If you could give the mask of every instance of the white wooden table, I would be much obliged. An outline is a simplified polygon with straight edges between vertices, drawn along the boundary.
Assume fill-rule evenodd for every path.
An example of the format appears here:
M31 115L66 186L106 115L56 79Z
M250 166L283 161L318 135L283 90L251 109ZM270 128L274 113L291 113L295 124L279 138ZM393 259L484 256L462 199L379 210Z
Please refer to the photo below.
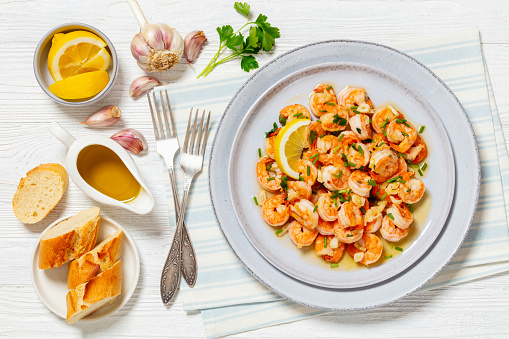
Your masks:
M46 337L203 337L205 333L199 312L190 314L183 311L180 297L170 309L161 304L158 287L162 265L175 230L169 223L163 188L163 172L159 157L155 152L152 128L145 99L135 101L128 96L128 87L133 79L143 74L132 58L129 47L132 36L137 33L138 27L126 1L89 0L85 1L47 1L0 0L0 182L0 336L25 338ZM147 216L139 216L106 206L101 206L102 212L120 222L135 239L142 260L141 274L137 289L128 304L113 317L97 323L68 325L48 310L37 297L30 279L29 262L33 247L43 229L59 217L72 214L96 204L71 183L64 198L45 220L33 226L21 224L12 213L11 201L19 180L30 169L41 163L53 162L64 163L65 149L46 129L51 121L57 121L77 137L95 133L109 136L124 126L139 129L148 138L150 153L134 159L156 197L156 208ZM280 28L282 36L273 52L260 58L261 65L273 57L303 44L334 38L358 39L386 43L474 27L479 28L500 114L507 140L509 135L509 4L506 0L492 1L364 1L266 0L249 2L253 12L266 14L272 24ZM244 333L236 336L277 337L294 336L343 337L361 335L393 338L398 337L508 336L509 329L509 274L501 274L493 277L427 292L418 292L394 304L374 310L336 314ZM42 91L34 78L32 64L33 52L39 40L50 28L66 22L84 22L99 28L112 40L119 55L120 71L117 82L108 96L94 106L82 108L68 108L52 102ZM184 60L169 73L159 77L162 81L171 82L192 79L206 64L215 52L218 41L215 27L225 24L241 25L244 19L233 10L233 1L139 0L149 22L165 22L185 33L199 28L205 31L209 41L193 70ZM121 122L108 129L88 129L78 124L94 110L106 104L116 104L123 110ZM239 71L238 61L219 66L211 75Z

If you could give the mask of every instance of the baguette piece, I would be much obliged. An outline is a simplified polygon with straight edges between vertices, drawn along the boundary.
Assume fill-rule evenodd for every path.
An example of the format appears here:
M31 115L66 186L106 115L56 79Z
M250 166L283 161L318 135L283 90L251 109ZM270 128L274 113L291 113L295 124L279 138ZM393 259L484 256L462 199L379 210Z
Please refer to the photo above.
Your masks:
M46 164L42 164L27 172L26 177L21 179L12 201L13 209L15 215L22 223L31 224L41 221L57 204L61 199L68 185L68 175L64 167L59 164L51 163Z
M42 236L40 241L39 258L39 268L44 269L53 268L61 266L70 260L78 258L93 248L96 242L100 216L100 210L97 206L81 212L76 215L57 223Z
M120 258L121 250L122 230L120 229L111 234L92 250L86 253L79 258L69 263L68 268L68 289L74 289L79 285L89 280L95 276L103 272L109 268Z
M121 261L117 261L113 266L102 273L96 276L87 282L80 285L75 289L69 291L66 296L67 306L67 322L71 324L92 313L105 305L113 303L121 292L121 281L122 277L121 266Z

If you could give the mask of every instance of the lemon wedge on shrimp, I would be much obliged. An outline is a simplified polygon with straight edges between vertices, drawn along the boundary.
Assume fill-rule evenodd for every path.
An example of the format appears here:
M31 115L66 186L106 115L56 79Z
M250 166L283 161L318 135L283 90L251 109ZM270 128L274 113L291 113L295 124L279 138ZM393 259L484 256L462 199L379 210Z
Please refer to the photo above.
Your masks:
M295 170L297 161L301 159L302 153L305 148L308 148L306 128L310 124L311 120L307 119L297 119L288 123L281 129L276 138L274 144L274 149L275 159L280 169L288 176L294 179L299 179L299 173Z

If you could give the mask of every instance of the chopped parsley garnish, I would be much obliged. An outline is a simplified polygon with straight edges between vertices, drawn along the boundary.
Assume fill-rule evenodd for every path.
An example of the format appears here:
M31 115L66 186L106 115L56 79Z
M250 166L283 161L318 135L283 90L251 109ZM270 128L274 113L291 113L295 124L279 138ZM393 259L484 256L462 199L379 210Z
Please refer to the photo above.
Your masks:
M317 138L317 132L313 130L311 130L309 134L308 141L311 146Z
M362 134L362 132L360 128L356 128L356 131L359 133L357 134Z
M286 192L288 189L288 185L287 183L289 178L287 176L283 176L281 177L281 181L280 185L282 189Z
M368 180L368 185L375 187L377 186L377 184L375 180L371 179Z
M271 136L269 135L277 131L278 129L278 127L275 121L273 124L273 128L267 132L265 132L265 138L267 138Z
M394 218L392 214L393 213L387 213L387 216L392 220L394 220Z
M333 117L333 123L338 125L341 126L346 126L347 122L347 120L341 117L337 114L336 113Z
M284 125L285 127L287 120L287 118L284 118L280 113L279 117L279 121L283 127Z
M304 179L300 174L299 177L299 181L304 181Z

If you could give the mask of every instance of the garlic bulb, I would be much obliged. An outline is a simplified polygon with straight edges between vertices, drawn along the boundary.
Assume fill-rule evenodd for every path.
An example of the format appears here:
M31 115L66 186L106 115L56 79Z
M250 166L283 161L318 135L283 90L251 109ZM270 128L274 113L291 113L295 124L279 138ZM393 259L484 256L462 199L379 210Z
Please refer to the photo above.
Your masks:
M139 154L143 151L147 149L147 144L146 140L142 134L138 131L134 129L125 129L118 132L112 136L110 138L120 144L124 148L132 153Z
M133 56L137 61L140 68L147 72L153 72L157 71L160 73L169 69L179 62L182 57L184 50L184 40L178 31L174 28L162 23L156 24L148 24L136 1L137 0L128 0L129 3L140 25L140 33L134 36L131 43L131 51Z
M137 98L156 86L162 85L163 84L156 79L148 76L143 76L134 80L131 85L129 91L130 96L136 98Z
M90 115L86 120L80 123L85 125L99 127L103 127L110 126L114 124L119 120L121 116L121 112L119 108L115 105L110 105L104 107Z

